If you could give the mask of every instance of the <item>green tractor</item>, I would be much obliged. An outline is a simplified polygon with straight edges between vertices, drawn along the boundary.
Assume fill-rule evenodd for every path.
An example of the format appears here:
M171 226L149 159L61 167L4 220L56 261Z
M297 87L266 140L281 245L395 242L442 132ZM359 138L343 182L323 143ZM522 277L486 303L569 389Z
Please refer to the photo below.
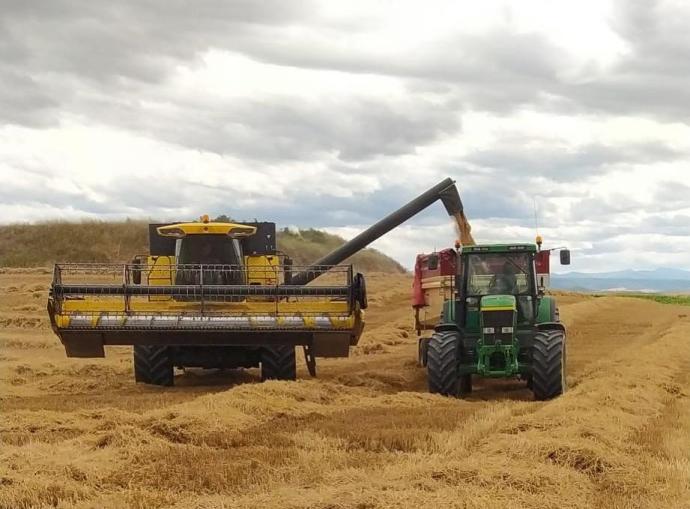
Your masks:
M420 356L427 367L429 392L450 396L463 396L471 393L473 376L492 378L519 378L526 381L536 400L549 400L562 394L566 389L566 329L560 321L555 299L544 294L544 273L537 268L546 262L547 272L549 251L542 251L534 244L513 244L509 245L475 245L456 250L452 265L455 275L450 277L451 289L443 303L441 316L431 337L420 340ZM561 264L570 264L570 251L561 250ZM438 262L430 255L434 270L438 268Z

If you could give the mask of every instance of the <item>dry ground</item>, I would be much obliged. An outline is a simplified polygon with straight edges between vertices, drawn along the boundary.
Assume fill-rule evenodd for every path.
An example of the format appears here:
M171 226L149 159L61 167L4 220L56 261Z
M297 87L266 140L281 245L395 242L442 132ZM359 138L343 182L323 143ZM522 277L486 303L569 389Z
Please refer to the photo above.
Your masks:
M520 381L481 382L469 400L453 400L426 394L424 371L415 366L416 339L410 326L409 277L376 275L369 278L371 300L366 333L351 359L320 362L318 379L310 380L303 367L297 383L275 382L258 384L256 370L224 373L179 373L175 389L138 386L133 383L129 348L109 348L107 359L68 359L48 327L44 312L48 272L9 270L0 275L0 508L58 507L71 508L169 507L184 508L260 508L496 507L585 508L690 507L690 309L633 299L560 296L561 313L569 328L569 393L551 403L534 403Z

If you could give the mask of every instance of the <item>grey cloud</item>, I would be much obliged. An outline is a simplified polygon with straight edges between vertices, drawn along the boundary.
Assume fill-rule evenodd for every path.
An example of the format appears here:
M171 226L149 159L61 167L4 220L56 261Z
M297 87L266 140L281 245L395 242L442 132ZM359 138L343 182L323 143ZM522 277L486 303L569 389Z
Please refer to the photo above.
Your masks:
M110 200L106 202L99 202L89 197L87 189L83 188L70 192L48 188L42 185L17 185L7 182L0 190L0 202L4 205L38 206L45 205L58 209L67 210L75 210L87 214L127 214L127 208L122 206L121 202Z
M343 160L358 160L376 155L405 154L445 133L459 130L457 107L450 99L438 104L416 97L403 100L334 99L324 104L290 97L248 98L217 102L202 92L184 97L167 97L159 86L179 64L194 65L198 54L212 46L237 51L259 44L282 48L282 26L309 26L319 12L311 2L254 1L228 2L209 0L193 4L168 3L164 8L157 2L90 3L84 6L65 1L43 6L35 3L13 2L6 4L0 26L0 51L14 55L13 65L6 70L7 76L24 81L15 85L7 79L0 93L0 122L37 126L57 124L58 113L85 116L116 127L145 132L149 136L188 147L247 158L272 161L310 159L323 152L338 153ZM145 104L165 103L172 106L172 112L151 111ZM307 47L300 47L296 53L312 51Z
M18 124L33 127L42 127L53 124L57 119L59 103L29 75L20 71L0 65L0 122Z
M327 40L341 41L359 27L340 23L323 16L312 2L206 0L192 3L146 1L77 3L66 0L46 2L5 1L3 5L3 15L0 25L0 54L7 65L14 65L14 72L28 76L34 83L25 90L19 87L24 115L7 115L5 121L35 125L41 113L51 120L44 103L59 103L64 110L79 113L84 104L53 88L57 82L78 78L81 86L98 90L117 103L165 80L178 64L192 65L199 54L211 47L240 52L266 62L300 67L397 76L408 79L411 90L425 90L447 94L452 108L507 112L524 105L567 112L598 111L625 114L641 113L671 119L687 119L690 112L690 39L684 23L690 11L686 5L657 2L620 2L610 22L632 50L610 69L590 69L576 78L563 78L569 68L569 55L540 35L519 32L509 27L478 35L460 33L397 54L347 50ZM319 34L322 44L316 44L309 34ZM223 131L223 115L213 127ZM371 153L366 147L353 153ZM302 27L301 36L291 28ZM404 135L399 143L410 143ZM414 142L429 141L427 136ZM285 116L285 111L272 114Z
M594 71L589 75L583 75L577 83L564 84L559 92L583 111L587 110L628 115L645 115L667 121L687 121L690 117L690 33L687 28L687 21L690 16L690 7L687 3L653 0L632 1L618 0L611 21L611 26L626 43L629 49L619 62L603 72Z
M527 175L547 177L559 181L571 181L607 171L608 166L619 163L642 164L669 161L679 159L688 155L662 144L638 143L612 147L599 144L582 145L574 149L556 145L553 141L534 146L534 138L514 137L506 140L499 141L491 148L469 154L466 158L467 162L483 167L493 168Z
M46 3L6 2L0 27L0 52L13 56L16 68L31 76L47 95L64 110L79 113L85 105L53 90L56 82L79 79L78 86L97 90L117 104L124 97L147 95L146 88L164 81L178 64L192 65L199 54L212 47L236 51L267 62L301 67L394 75L416 81L418 89L433 88L435 82L445 82L451 85L445 107L457 110L460 102L473 107L506 110L536 99L547 81L553 81L560 56L545 39L534 35L505 32L477 36L459 35L407 52L385 56L370 52L343 51L328 43L316 45L306 36L297 38L289 27L300 26L307 33L329 34L336 40L349 36L354 27L340 26L320 16L318 8L310 2L267 2L206 0L192 4L168 3L164 5L154 1L80 4L65 0ZM374 110L369 113L374 124L383 112ZM386 123L381 129L395 129L395 124ZM410 143L404 134L399 143Z
M327 104L293 100L287 97L273 102L243 101L237 104L229 104L196 133L201 139L191 140L184 129L180 129L178 143L196 142L212 151L239 154L257 159L294 159L307 158L315 152L337 152L342 160L358 160L378 155L396 155L411 152L415 146L433 141L441 132L455 132L459 127L459 119L444 107L421 101L403 103L355 99L348 101L332 101ZM194 126L193 119L189 119L188 125Z
M655 203L664 204L665 207L684 208L690 207L690 186L678 182L664 181L657 184L657 189L654 198Z
M220 0L201 0L192 4L181 2L160 2L149 0L141 0L126 2L75 2L67 0L56 0L49 2L27 2L17 0L3 2L3 41L1 47L16 47L16 53L23 55L24 64L28 67L45 71L74 73L101 81L123 77L148 81L161 81L174 68L174 61L190 60L199 52L214 46L223 47L242 33L261 26L274 27L298 21L308 21L315 9L310 1L284 2L277 0L250 1L244 0L228 2Z
M0 121L29 125L56 123L54 112L45 110L45 102L64 111L80 114L83 104L73 101L73 95L64 90L74 87L88 96L95 92L115 98L121 93L133 95L143 92L140 88L162 83L179 63L193 63L198 54L211 47L233 47L232 41L246 33L266 28L266 34L280 25L309 20L315 10L310 2L283 2L279 0L239 1L205 0L192 3L143 1L121 2L75 2L68 0L37 2L4 0L0 20L0 54L5 67L1 72L3 95L0 99ZM23 114L14 116L8 108L18 109L20 104ZM16 82L20 77L24 85Z
M686 236L690 236L690 215L686 214L674 214L669 217L650 217L645 223L648 230L657 234L663 235Z
M635 237L618 236L616 237L603 239L594 242L592 247L584 250L588 254L602 254L609 255L629 251L640 251L640 237ZM676 239L672 236L668 235L661 241L649 246L649 249L655 252L674 253L682 253L687 249L685 245L676 240L684 240L682 236Z
M443 134L456 133L460 128L460 120L456 112L445 104L436 104L423 99L387 100L374 101L366 98L334 99L326 101L312 101L285 96L266 98L261 100L241 98L236 100L212 101L205 99L186 100L166 112L149 113L138 101L94 102L89 105L89 112L103 121L134 131L144 132L150 137L187 147L261 161L312 160L326 153L336 154L344 161L362 160L379 155L397 155L413 152L416 146L427 144Z

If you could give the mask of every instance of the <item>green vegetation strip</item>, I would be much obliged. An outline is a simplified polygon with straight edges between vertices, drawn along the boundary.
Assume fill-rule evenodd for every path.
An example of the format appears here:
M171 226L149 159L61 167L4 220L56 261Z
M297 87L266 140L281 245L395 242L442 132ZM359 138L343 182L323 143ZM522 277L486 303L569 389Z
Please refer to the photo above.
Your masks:
M690 295L669 295L647 294L633 294L629 295L623 295L629 297L645 299L654 301L660 303L664 304L668 304L690 306Z

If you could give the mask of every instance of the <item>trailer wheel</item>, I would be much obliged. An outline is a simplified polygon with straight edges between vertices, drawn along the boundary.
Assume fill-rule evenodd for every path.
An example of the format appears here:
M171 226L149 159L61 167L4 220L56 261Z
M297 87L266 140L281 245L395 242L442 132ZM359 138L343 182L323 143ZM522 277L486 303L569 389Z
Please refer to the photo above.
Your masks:
M418 341L418 366L423 367L427 367L428 353L428 347L430 338L426 337L421 337Z
M173 386L174 382L173 371L173 364L170 349L164 346L144 345L134 345L133 350L135 382L140 383L163 386Z
M448 396L455 396L459 395L458 359L458 351L460 344L460 338L458 333L454 331L445 331L441 332L435 332L430 339L427 348L427 367L429 392Z
M463 396L471 394L472 390L472 375L470 374L459 375L458 384L458 395Z
M295 350L294 346L279 345L275 346L266 347L261 350L261 377L262 381L271 380L296 380L296 363Z
M531 387L536 400L548 400L556 397L564 393L566 389L566 344L564 331L558 330L547 330L538 332L534 338L532 349L532 364Z

